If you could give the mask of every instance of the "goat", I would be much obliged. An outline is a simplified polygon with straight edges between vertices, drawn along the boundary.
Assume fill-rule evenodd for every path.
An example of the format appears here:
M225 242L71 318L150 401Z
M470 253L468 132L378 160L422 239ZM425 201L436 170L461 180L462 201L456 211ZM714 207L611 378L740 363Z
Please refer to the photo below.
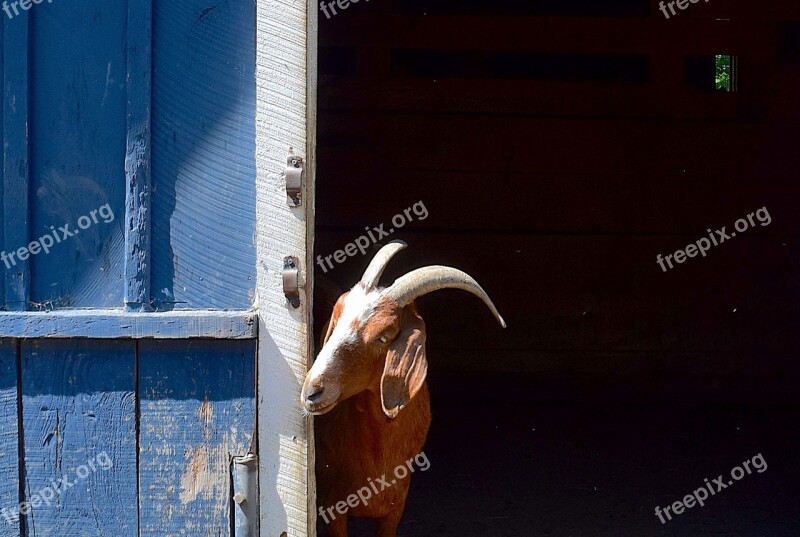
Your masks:
M320 512L327 523L331 537L347 537L347 519L348 515L378 519L377 537L394 537L405 507L411 479L399 479L367 501L353 502L345 513L332 509L381 476L392 476L396 468L407 464L421 452L431 423L430 400L427 384L426 328L413 300L438 289L453 288L465 290L481 298L504 328L505 323L487 294L471 276L454 268L433 266L417 269L399 278L388 288L379 287L379 281L388 262L407 245L401 241L392 241L378 252L357 284L338 299L324 333L321 351L303 383L301 401L306 412L319 417L316 422L317 471Z

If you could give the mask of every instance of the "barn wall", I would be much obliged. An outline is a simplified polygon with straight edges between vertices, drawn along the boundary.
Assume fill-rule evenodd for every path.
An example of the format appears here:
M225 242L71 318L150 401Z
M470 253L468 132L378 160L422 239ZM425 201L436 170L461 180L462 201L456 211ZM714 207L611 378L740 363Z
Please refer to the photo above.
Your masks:
M365 226L378 226L422 199L431 215L394 233L411 245L391 266L384 281L421 264L445 263L471 272L491 294L510 326L502 333L475 299L452 291L421 300L429 329L433 372L527 372L540 397L657 397L790 399L797 379L792 362L800 349L799 293L796 207L798 163L794 149L800 130L799 8L790 2L700 2L667 21L653 2L596 3L500 2L494 4L376 0L353 5L328 19L321 15L321 56L317 254L329 255L363 233ZM765 206L773 219L664 274L655 260L706 235ZM737 93L715 92L700 68L718 53L738 56L739 86ZM369 259L357 256L317 275L345 288L355 281Z

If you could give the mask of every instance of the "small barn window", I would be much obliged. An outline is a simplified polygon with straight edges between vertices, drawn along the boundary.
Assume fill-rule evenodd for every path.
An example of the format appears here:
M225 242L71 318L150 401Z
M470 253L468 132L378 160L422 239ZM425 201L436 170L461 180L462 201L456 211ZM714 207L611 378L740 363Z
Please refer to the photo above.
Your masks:
M715 87L717 91L731 92L735 91L735 57L730 55L721 55L719 54L715 56Z
M737 67L738 61L737 56L718 54L716 55L690 56L685 59L685 72L686 80L697 89L704 92L737 92Z

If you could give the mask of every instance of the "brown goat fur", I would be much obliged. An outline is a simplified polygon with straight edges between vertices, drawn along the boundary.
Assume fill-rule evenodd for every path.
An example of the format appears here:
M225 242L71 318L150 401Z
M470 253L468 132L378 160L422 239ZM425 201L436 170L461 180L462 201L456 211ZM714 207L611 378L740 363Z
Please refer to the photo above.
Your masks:
M365 517L378 519L378 537L394 537L403 512L411 478L394 479L395 468L403 466L421 452L431 423L430 398L425 378L427 363L425 356L425 325L413 303L400 310L394 302L381 300L366 326L351 326L364 345L348 356L340 371L334 373L336 379L354 387L342 389L342 400L330 411L316 419L318 496L320 507L326 511L330 537L347 537L347 516ZM344 515L335 510L335 506L376 479L384 477L392 485L372 496L366 505L361 502ZM325 342L330 337L342 313L347 292L337 303L325 334ZM385 342L378 340L383 335Z

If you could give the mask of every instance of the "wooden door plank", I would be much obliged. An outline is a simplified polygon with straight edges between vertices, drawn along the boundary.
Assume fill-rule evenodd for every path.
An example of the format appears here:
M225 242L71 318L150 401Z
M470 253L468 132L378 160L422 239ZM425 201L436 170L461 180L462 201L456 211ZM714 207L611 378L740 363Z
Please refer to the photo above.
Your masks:
M230 466L232 457L246 454L252 440L255 424L255 341L216 341L140 341L139 346L140 442L140 463L139 476L141 487L139 502L141 526L140 537L168 537L182 535L197 537L229 537L231 525L231 489Z
M153 2L152 157L152 250L151 283L156 309L250 309L255 299L255 148L255 18L253 2L242 1L209 3L205 0L183 0L179 2Z
M150 246L151 232L151 140L152 62L152 0L129 0L127 29L128 41L127 68L127 119L126 186L125 283L124 300L128 311L147 311L151 309L151 250Z
M124 166L126 139L126 2L109 2L105 0L87 0L79 5L56 1L33 5L27 13L32 18L28 69L30 73L30 166L31 240L37 239L68 224L72 236L59 232L59 242L31 258L31 309L107 307L119 308L123 306L124 214L125 186Z
M196 311L145 313L129 312L120 309L112 310L95 309L91 310L64 310L48 312L0 312L0 336L26 338L44 338L141 339L255 339L257 335L257 324L254 312L230 311Z
M30 163L29 154L29 17L27 12L23 12L11 20L3 17L4 30L3 65L3 169L3 217L4 247L12 256L8 264L4 279L6 310L27 311L30 297L30 259L24 249L29 243L30 207L29 198Z
M0 537L20 537L19 517L17 513L20 497L19 477L20 473L18 405L18 372L17 345L15 341L4 337L0 342Z
M28 535L55 536L64 535L138 537L137 512L135 359L134 342L74 340L65 341L33 340L22 343L22 389L25 462L25 501L29 502L31 511L25 518Z
M312 360L312 341L309 333L313 284L314 196L316 114L316 86L318 7L317 1L288 3L257 0L256 84L257 88L256 135L257 189L257 290L259 309L259 450L262 536L310 537L316 534L313 427L311 420L303 415L299 403L300 386ZM285 172L290 154L304 158L305 172L301 207L290 208L286 201ZM281 275L285 256L296 256L300 261L301 298L298 310L289 306L283 293Z

